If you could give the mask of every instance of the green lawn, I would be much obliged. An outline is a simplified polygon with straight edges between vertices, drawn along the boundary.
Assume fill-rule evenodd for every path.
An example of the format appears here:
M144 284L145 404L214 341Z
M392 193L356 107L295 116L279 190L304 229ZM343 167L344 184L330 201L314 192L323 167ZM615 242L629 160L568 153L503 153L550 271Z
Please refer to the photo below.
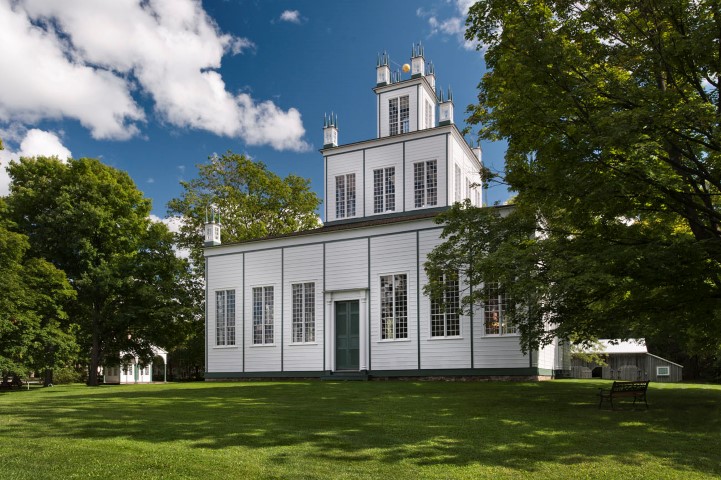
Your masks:
M403 478L650 478L721 478L721 386L651 384L648 396L651 409L597 410L596 391L608 382L561 380L537 383L473 382L357 382L337 383L312 381L170 384L88 387L78 385L0 393L0 479L124 478L129 479L168 478L381 478L388 480Z

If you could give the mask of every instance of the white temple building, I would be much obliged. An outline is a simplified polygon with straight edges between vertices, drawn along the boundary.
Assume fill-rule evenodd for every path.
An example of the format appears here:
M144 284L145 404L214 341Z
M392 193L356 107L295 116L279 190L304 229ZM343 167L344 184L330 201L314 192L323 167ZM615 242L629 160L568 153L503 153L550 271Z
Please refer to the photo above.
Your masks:
M414 46L408 76L391 70L386 53L377 59L375 91L377 138L340 145L336 117L325 118L322 158L325 182L324 227L294 234L231 244L221 244L221 226L216 221L206 225L206 380L257 377L317 377L330 378L420 376L466 376L550 378L563 368L566 348L558 342L524 356L515 326L505 321L503 296L475 309L471 315L460 315L458 306L464 278L449 282L445 309L422 292L428 280L423 267L427 254L440 243L441 226L433 222L436 214L468 198L474 206L482 206L481 149L470 147L454 122L452 93L437 89L433 65L426 62L422 46Z

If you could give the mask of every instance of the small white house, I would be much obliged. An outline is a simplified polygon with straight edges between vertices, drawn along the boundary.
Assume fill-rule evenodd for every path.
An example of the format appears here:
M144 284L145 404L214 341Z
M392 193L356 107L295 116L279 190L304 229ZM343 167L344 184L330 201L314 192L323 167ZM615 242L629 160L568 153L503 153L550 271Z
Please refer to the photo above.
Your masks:
M550 378L564 368L564 345L560 341L525 356L521 351L516 326L506 321L505 310L508 299L499 294L496 299L466 315L459 315L459 302L465 279L449 279L445 310L422 292L428 280L423 267L427 254L440 243L441 226L433 222L436 214L468 198L474 206L482 206L481 149L470 147L454 123L452 94L436 88L434 66L426 62L422 46L414 46L409 76L391 70L386 53L377 58L375 92L377 138L344 145L338 144L338 124L335 116L325 118L322 157L325 181L325 226L285 236L221 245L221 227L216 221L206 225L206 380L255 377L422 376L466 376Z
M115 384L126 384L149 383L156 381L166 381L167 352L161 348L153 346L153 360L147 364L141 363L138 357L134 355L126 353L121 353L119 357L120 361L119 365L107 366L103 367L103 379L104 383Z

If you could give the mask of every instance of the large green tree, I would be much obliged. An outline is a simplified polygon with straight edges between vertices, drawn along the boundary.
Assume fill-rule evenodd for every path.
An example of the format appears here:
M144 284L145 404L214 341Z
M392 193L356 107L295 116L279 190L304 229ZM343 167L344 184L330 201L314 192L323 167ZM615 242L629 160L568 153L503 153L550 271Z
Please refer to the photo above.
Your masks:
M223 242L234 242L290 233L319 226L319 218L315 212L321 201L311 189L307 179L291 174L283 178L270 171L264 163L230 152L220 155L212 155L207 163L197 165L198 175L195 179L181 183L183 190L181 196L170 201L168 205L169 214L182 217L178 244L190 250L190 256L201 276L204 268L203 253L203 227L212 205L219 211L223 228L221 234Z
M470 8L466 36L481 43L488 69L479 86L479 103L470 107L470 123L480 125L480 138L508 142L502 179L515 194L515 210L506 217L457 206L445 219L448 223L446 253L452 251L467 222L479 222L478 238L471 248L487 257L469 262L477 281L499 279L515 301L515 319L521 324L526 346L533 346L555 334L583 339L606 334L675 337L690 350L713 353L721 343L721 213L718 196L721 190L721 152L719 83L721 28L719 2L671 0L607 1L481 0ZM446 261L441 248L432 263L437 267ZM475 288L476 301L482 301L483 289Z
M45 260L28 257L29 245L27 237L12 231L13 224L9 221L4 200L0 198L0 276L3 280L3 288L0 292L0 373L24 375L32 371L46 371L46 384L52 382L52 369L75 358L77 345L65 308L75 295L64 273Z
M120 351L133 352L146 359L151 356L150 344L169 341L169 333L181 331L191 312L185 307L186 281L189 271L187 262L176 257L172 243L172 236L164 225L152 223L149 218L150 204L126 173L105 165L98 160L85 158L64 163L54 158L23 159L11 164L8 170L12 181L8 203L11 215L19 232L28 236L31 256L45 259L65 272L77 294L70 313L80 326L79 341L89 358L89 385L98 384L98 368L108 356L117 355Z

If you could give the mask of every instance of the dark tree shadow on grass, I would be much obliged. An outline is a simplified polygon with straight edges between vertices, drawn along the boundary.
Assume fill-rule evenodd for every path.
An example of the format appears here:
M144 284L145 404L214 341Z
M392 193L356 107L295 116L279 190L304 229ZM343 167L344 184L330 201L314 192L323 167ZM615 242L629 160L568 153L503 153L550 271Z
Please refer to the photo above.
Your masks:
M12 414L35 427L24 434L89 439L125 438L156 443L183 441L196 448L221 449L231 447L258 449L283 446L310 445L312 457L349 464L371 460L391 463L410 462L419 466L484 464L533 473L542 461L571 465L604 458L632 464L645 455L672 462L680 470L721 476L721 435L720 391L716 389L674 389L659 387L649 389L650 409L598 410L596 392L603 382L487 383L395 382L327 383L311 381L307 382L196 384L183 388L176 385L112 387L44 392L33 402L25 402ZM273 458L278 463L289 461L285 452ZM4 426L0 426L0 436L13 434ZM0 413L8 409L6 403L0 403Z

